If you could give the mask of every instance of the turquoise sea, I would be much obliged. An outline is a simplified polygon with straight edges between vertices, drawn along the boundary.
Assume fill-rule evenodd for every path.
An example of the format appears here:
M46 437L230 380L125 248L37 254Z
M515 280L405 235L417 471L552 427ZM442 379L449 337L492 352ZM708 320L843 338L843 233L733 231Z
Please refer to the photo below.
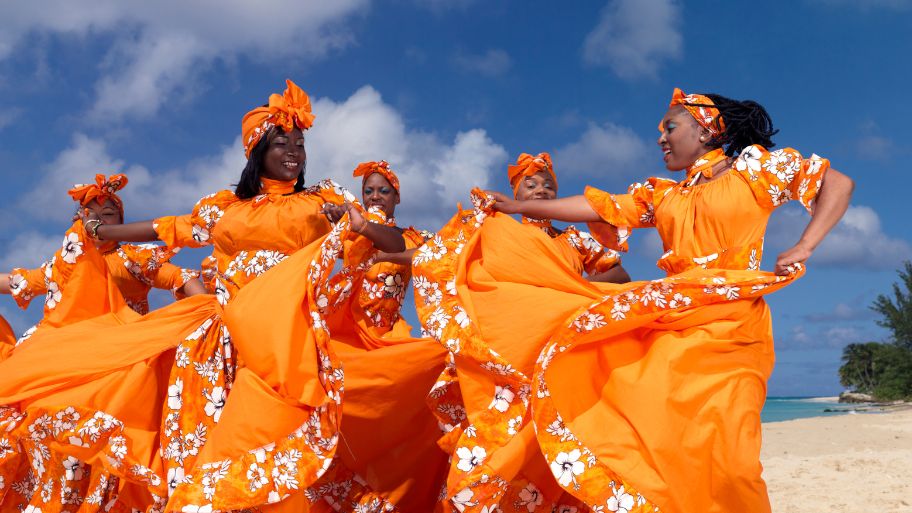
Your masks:
M857 404L839 403L835 397L768 397L761 414L762 422L773 422L811 417L840 415L853 413L856 408L863 405ZM827 409L836 411L826 412Z

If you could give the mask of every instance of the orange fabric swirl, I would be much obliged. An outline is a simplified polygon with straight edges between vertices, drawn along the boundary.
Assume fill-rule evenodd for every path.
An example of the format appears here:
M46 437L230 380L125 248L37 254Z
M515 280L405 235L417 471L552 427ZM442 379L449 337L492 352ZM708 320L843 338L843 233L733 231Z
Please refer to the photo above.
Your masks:
M112 200L122 215L124 210L122 199L115 193L125 187L128 182L127 176L120 174L114 174L106 178L104 174L96 174L94 184L77 184L68 191L69 195L83 207L84 207L95 201L101 204L108 199Z
M353 173L353 177L363 176L363 182L372 174L377 173L381 174L391 185L399 194L400 190L400 186L398 178L394 171L390 167L389 163L383 160L379 161L362 162L356 167Z
M508 176L515 195L521 182L524 177L532 176L541 171L546 171L551 177L556 188L557 180L553 167L550 155L546 151L534 156L526 153L520 154L515 165L508 166Z
M713 101L709 98L703 95L695 94L685 94L680 88L675 88L670 102L669 107L680 105L686 109L700 125L709 131L712 137L716 137L725 131L725 124L720 112L714 105ZM664 130L660 123L659 128L660 132Z
M312 126L315 116L311 111L311 106L309 96L291 80L286 80L287 88L282 95L274 94L270 95L268 105L256 108L248 112L242 120L242 132L245 154L248 158L252 149L269 129L275 126L279 127L287 133L291 131L296 127L302 130L306 130Z

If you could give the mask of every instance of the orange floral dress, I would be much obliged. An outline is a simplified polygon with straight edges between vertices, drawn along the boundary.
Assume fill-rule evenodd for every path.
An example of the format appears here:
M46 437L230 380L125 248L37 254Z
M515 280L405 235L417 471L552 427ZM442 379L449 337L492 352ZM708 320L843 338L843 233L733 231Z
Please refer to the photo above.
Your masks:
M202 477L196 461L204 456L204 448L216 450L220 441L219 419L233 419L233 413L222 414L230 388L239 386L242 398L249 382L250 366L240 368L235 382L236 358L248 354L249 345L258 346L257 338L243 338L234 346L221 302L229 302L255 278L294 252L300 264L294 271L309 284L299 290L310 298L329 275L349 230L347 222L339 222L333 231L319 211L326 201L340 202L353 198L329 181L291 195L292 184L268 184L263 195L244 201L225 191L203 199L189 216L159 218L155 223L159 236L171 246L214 244L213 255L206 260L204 279L217 296L195 296L140 317L123 314L123 309L60 329L37 333L0 366L0 424L5 430L9 449L0 451L0 479L18 485L3 498L0 508L33 506L39 509L61 509L72 500L87 509L163 511L180 487L202 483L208 491L212 481ZM311 300L306 335L294 339L310 350L292 349L294 363L307 353L314 361L312 381L293 385L320 392L327 404L317 401L313 422L325 422L326 441L336 432L333 374L336 368L327 350L328 335L322 327L319 307ZM70 481L47 479L33 471L72 457L79 470ZM82 258L75 265L86 272L104 273L104 266ZM314 451L296 459L319 469ZM270 364L260 358L256 347L249 362ZM80 297L80 303L93 304L88 296ZM320 456L332 447L319 445ZM267 495L275 484L261 488ZM273 342L288 345L288 338Z
M586 283L568 269L567 258L504 215L490 212L490 201L476 194L474 211L459 212L415 260L416 301L424 329L449 349L448 369L458 388L443 384L432 392L443 398L452 461L446 491L448 507L463 511L569 511L770 511L760 464L760 413L774 359L770 313L761 296L785 286L803 273L803 265L794 265L787 277L758 271L767 219L776 206L795 198L810 210L829 163L816 156L806 159L790 148L771 152L754 145L745 149L727 173L706 184L694 185L697 173L725 157L714 151L697 161L684 182L653 178L631 187L627 195L611 195L589 187L585 196L604 221L589 226L605 246L623 250L631 228L657 227L667 251L658 264L669 273L667 279L623 284Z
M199 272L181 268L167 261L174 255L160 246L129 244L119 245L112 243L101 249L110 277L129 307L141 315L149 312L148 293L153 288L169 290L178 298L178 291L189 281L198 277ZM36 296L44 297L45 318L23 335L23 341L39 327L47 323L56 326L72 322L72 316L55 315L54 310L64 294L79 294L78 285L69 283L68 276L51 277L54 263L66 263L67 259L74 260L76 251L81 253L84 243L76 231L69 231L58 254L35 269L14 268L10 274L10 284L11 294L20 308L26 309Z
M578 255L580 275L584 272L590 275L606 272L621 262L620 252L605 247L587 232L582 231L571 225L562 230L555 228L550 220L539 220L523 217L522 224L537 227L553 239L555 244L569 248Z

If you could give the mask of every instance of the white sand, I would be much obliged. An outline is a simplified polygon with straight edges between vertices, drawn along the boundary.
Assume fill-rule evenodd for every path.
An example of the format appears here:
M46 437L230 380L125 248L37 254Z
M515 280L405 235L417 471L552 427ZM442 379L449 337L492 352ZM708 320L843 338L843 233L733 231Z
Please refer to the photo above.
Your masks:
M860 414L812 418L764 424L762 461L774 513L815 513L875 511L881 513L912 512L912 409L906 405L885 413Z

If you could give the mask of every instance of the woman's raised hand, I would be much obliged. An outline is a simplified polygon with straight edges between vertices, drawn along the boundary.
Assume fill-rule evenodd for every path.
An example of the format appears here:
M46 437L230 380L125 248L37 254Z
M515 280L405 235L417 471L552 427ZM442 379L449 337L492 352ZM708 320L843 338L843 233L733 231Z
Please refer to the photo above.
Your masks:
M497 211L508 214L513 214L520 213L520 202L500 192L494 191L483 191L488 195L492 196L495 201L493 208Z

